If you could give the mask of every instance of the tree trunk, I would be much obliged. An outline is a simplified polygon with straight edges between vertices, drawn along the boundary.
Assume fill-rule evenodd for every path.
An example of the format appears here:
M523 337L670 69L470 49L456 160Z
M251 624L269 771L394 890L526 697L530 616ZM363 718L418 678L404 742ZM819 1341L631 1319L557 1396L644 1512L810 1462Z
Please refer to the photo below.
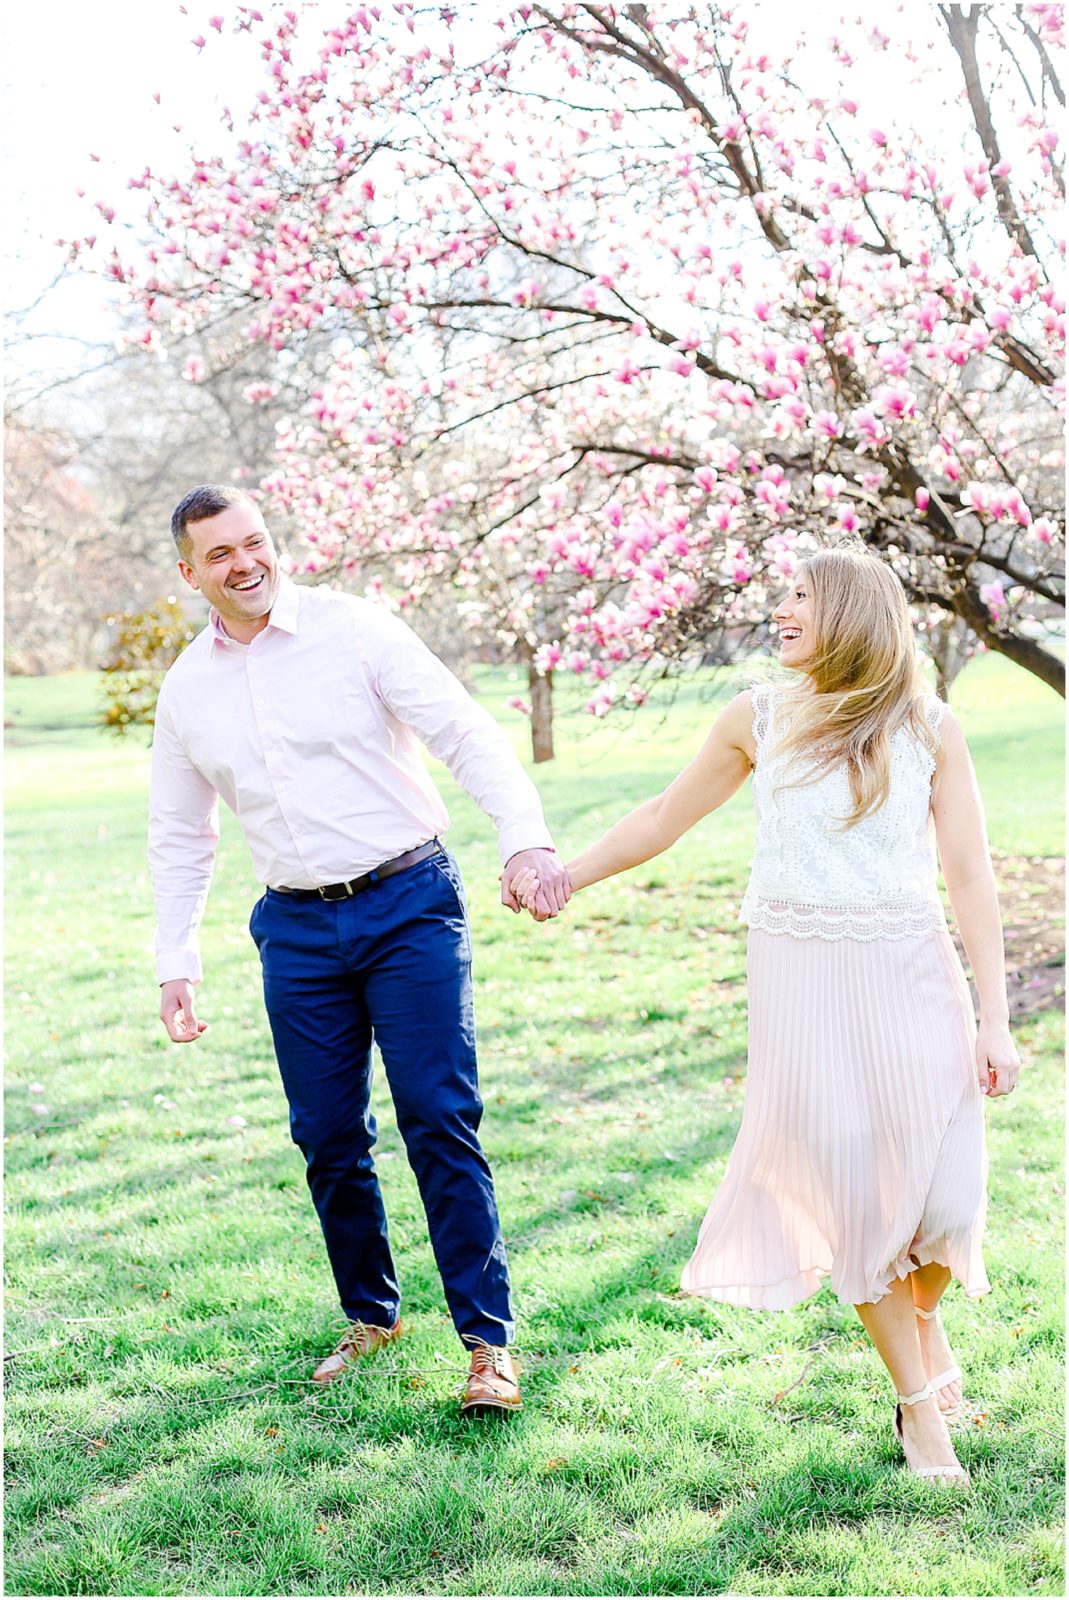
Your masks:
M1038 642L1023 636L1001 633L993 623L985 605L979 599L978 593L970 587L962 586L951 598L950 602L956 612L991 650L1005 656L1030 672L1053 689L1064 699L1066 694L1066 671L1064 661Z
M928 651L935 669L938 697L949 704L951 686L968 660L969 650L970 630L961 618L948 616L929 625L927 636Z
M527 667L531 709L531 731L533 760L537 764L554 758L553 729L552 670L543 674L538 672L533 662L528 661Z

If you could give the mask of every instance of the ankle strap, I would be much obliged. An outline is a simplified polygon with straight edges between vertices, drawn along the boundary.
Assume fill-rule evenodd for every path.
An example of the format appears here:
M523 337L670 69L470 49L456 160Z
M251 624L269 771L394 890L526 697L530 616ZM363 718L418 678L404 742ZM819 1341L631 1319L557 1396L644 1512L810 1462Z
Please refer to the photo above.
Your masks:
M934 1320L938 1315L938 1307L931 1310L926 1310L919 1307L915 1307L915 1312L916 1316L926 1321Z
M902 1405L915 1405L933 1397L934 1392L930 1383L926 1383L922 1389L911 1395L896 1394L897 1401Z

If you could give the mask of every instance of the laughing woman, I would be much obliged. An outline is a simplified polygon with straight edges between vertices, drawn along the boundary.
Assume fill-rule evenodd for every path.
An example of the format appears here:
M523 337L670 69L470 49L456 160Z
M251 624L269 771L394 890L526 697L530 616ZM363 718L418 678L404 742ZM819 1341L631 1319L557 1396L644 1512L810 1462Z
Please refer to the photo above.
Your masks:
M955 716L922 687L904 590L889 568L862 548L836 548L812 556L776 612L782 666L796 670L789 684L756 687L730 701L697 757L661 795L631 812L567 867L575 891L658 855L753 776L757 826L753 870L740 917L748 923L749 1064L742 1127L681 1282L695 1296L773 1311L798 1303L828 1279L840 1301L854 1305L896 1388L895 1427L910 1470L921 1476L967 1484L945 1420L961 1403L961 1378L936 1310L951 1276L973 1297L989 1290L981 1253L986 1173L982 1096L1004 1096L1017 1085L1018 1057L1009 1033L1001 925L980 800L965 740ZM979 1028L937 893L935 846L980 997Z

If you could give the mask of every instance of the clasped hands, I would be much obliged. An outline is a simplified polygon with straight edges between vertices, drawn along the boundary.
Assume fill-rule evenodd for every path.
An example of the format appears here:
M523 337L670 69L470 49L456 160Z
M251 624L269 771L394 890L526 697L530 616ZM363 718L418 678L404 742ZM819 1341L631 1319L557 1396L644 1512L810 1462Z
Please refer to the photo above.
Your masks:
M517 853L510 858L501 874L501 903L516 913L525 908L536 922L541 922L557 916L567 903L572 891L568 873L555 853L548 849L529 849Z

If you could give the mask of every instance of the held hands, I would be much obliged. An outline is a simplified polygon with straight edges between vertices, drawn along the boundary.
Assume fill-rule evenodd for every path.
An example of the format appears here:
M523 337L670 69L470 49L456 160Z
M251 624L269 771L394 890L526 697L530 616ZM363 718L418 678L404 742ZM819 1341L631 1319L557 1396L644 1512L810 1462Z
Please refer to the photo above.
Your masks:
M195 1042L207 1029L208 1023L197 1018L194 1000L194 986L189 980L179 979L166 982L161 985L161 1000L160 1017L172 1042L181 1043Z
M537 921L547 920L538 910L538 900L541 883L536 871L532 868L526 868L514 878L512 884L512 893L526 911Z
M571 894L571 886L567 872L553 851L546 849L532 849L519 852L509 859L501 876L501 902L515 913L525 908L537 922L541 922L557 916L567 903ZM522 884L522 894L517 891L517 884Z
M1020 1059L1007 1025L986 1026L981 1022L976 1043L976 1061L980 1090L989 1097L1007 1096L1016 1088L1019 1079Z

